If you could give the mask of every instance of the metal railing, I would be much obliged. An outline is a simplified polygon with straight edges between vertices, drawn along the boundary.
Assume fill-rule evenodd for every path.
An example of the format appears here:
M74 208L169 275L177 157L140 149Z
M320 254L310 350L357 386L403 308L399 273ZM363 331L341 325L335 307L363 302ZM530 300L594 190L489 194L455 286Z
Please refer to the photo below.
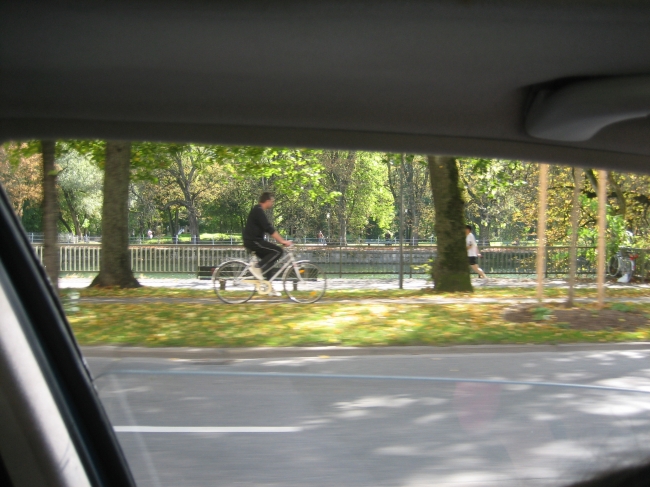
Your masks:
M247 253L243 247L228 246L163 245L159 246L130 246L130 258L133 271L139 273L165 274L182 273L195 274L201 266L215 266L231 258L247 259ZM330 275L397 275L399 271L399 250L395 247L350 247L302 246L297 252L297 259L308 259L321 266ZM490 247L481 250L479 265L488 275L536 275L537 248L528 247ZM99 272L101 260L101 245L61 245L59 249L61 272ZM436 253L435 247L411 247L404 248L404 275L409 277L428 274L428 265ZM569 263L569 247L546 247L546 258L545 277L568 275ZM594 247L578 247L577 252L577 271L579 275L595 275L596 252ZM636 275L645 277L650 269L650 249L632 249L638 256L636 263ZM42 259L42 245L35 243L34 248L38 257Z
M169 245L232 246L242 246L242 234L222 234L219 238L204 236L200 237L181 234L177 236L170 236L154 235L150 238L146 235L129 237L129 245L141 245L152 246ZM379 238L370 238L348 237L343 243L339 238L295 237L285 235L285 238L292 240L299 245L318 246L395 246L399 245L399 239L395 237L387 239L383 237ZM86 235L80 236L70 233L60 233L57 240L61 244L76 244L80 245L101 243L102 237ZM435 247L436 241L433 237L404 239L404 246L414 246ZM514 246L527 248L536 247L536 240L532 240L514 244L507 242L496 242L492 244L498 247L509 247ZM27 232L28 240L34 244L43 243L43 233L35 232ZM479 241L479 247L483 244Z

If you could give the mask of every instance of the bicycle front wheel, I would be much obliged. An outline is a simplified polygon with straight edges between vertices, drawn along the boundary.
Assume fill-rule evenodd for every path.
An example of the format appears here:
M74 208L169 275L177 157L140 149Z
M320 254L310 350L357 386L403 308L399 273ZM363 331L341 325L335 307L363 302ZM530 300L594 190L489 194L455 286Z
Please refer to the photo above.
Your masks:
M246 302L251 299L256 289L255 282L255 278L249 271L245 262L239 261L228 261L219 266L214 272L212 279L215 292L221 301L228 304L240 304Z
M300 303L312 303L317 301L324 295L327 286L326 275L324 271L316 265L309 262L298 262L288 267L283 276L283 283L284 289L291 300Z

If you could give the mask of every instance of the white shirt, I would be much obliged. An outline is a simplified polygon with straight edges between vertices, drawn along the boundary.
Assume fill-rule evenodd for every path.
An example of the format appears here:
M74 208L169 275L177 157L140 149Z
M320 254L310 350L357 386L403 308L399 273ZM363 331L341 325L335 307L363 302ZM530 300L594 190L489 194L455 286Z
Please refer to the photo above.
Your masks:
M478 257L478 249L475 237L472 233L469 233L466 237L466 243L468 255L470 257Z

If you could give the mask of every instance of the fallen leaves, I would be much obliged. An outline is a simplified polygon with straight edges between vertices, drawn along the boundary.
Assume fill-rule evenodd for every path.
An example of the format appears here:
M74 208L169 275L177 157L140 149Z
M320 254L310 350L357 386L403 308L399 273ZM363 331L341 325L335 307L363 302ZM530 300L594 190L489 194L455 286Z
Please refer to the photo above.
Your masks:
M540 343L647 340L650 335L650 326L629 330L576 330L559 323L513 323L503 319L504 305L498 303L444 304L423 303L411 304L394 303L324 302L305 307L282 303L264 304L225 305L217 302L172 300L157 302L146 300L129 302L89 303L81 299L77 312L68 318L80 344L111 344L157 346L225 347L344 345L351 346L414 345L420 344L441 345L495 343ZM639 312L650 313L650 305L638 305Z

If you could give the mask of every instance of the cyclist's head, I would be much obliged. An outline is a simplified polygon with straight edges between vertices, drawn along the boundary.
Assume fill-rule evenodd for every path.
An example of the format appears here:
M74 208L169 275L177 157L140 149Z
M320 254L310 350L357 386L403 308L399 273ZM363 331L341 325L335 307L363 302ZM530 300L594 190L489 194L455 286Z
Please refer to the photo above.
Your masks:
M261 206L265 209L268 209L272 207L275 199L273 193L269 192L263 192L260 196L258 201Z

